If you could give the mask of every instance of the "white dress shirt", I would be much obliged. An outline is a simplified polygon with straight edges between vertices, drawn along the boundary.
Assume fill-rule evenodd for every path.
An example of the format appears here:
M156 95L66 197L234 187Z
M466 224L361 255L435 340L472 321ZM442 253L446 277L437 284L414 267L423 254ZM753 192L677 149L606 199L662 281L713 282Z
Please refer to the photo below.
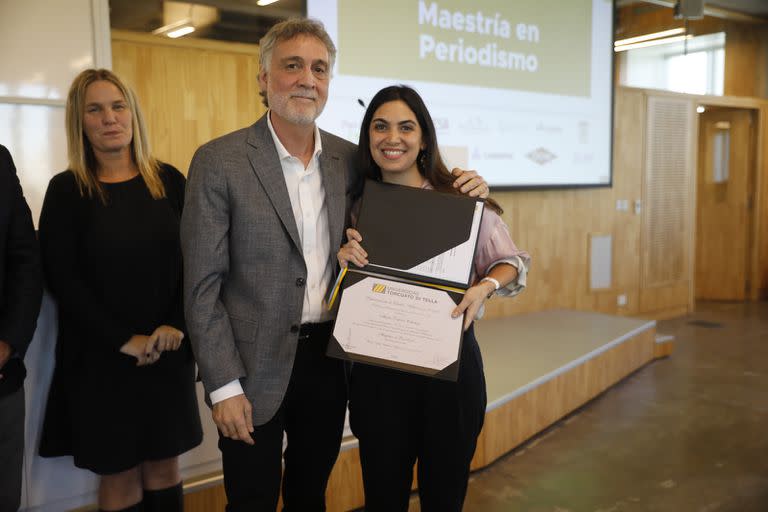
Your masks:
M319 155L323 152L319 129L315 124L313 155L306 168L300 159L291 155L281 142L275 133L269 111L267 123L275 145L280 161L302 247L302 251L307 269L307 273L301 323L316 323L328 320L332 317L325 306L325 293L331 284L333 269L330 257L331 253L326 197L319 165ZM211 403L216 403L243 393L241 383L236 379L210 393Z

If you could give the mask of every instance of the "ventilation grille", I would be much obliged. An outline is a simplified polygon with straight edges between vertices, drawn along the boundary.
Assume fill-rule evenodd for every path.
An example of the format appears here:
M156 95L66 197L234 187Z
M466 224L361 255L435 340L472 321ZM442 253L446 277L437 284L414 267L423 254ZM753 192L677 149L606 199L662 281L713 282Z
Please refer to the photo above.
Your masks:
M688 280L690 271L689 257L691 234L689 214L692 172L691 153L691 133L693 106L689 100L671 98L649 97L648 101L646 150L644 183L645 189L645 213L643 234L645 250L642 273L644 286L658 286Z

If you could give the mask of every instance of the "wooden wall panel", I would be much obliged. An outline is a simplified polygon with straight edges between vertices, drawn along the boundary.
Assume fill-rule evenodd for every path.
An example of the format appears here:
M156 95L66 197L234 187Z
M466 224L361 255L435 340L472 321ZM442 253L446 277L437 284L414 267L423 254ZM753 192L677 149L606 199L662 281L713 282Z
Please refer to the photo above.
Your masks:
M137 92L148 125L153 152L158 158L173 165L186 174L192 157L198 146L216 137L249 125L256 121L266 110L258 93L257 73L259 68L257 46L232 43L224 43L201 40L174 41L158 37L113 31L113 70Z
M726 28L724 95L758 97L766 93L763 88L768 62L759 59L762 53L762 34L754 27L747 28L742 26L734 27L730 23ZM762 32L768 30L765 26L761 28Z
M753 238L756 248L752 262L752 266L755 283L752 287L752 300L768 297L768 105L764 104L760 109L758 127L757 170L755 180L755 224L753 228Z
M760 49L757 62L760 63L768 63L768 29L763 29L760 34ZM768 71L763 73L758 73L757 90L757 96L763 98L768 98Z
M615 97L613 188L541 191L503 192L493 194L505 210L504 218L517 245L531 252L533 261L526 291L515 299L494 299L488 303L487 312L489 318L556 308L562 308L618 314L638 314L640 232L641 216L634 213L634 201L641 199L645 97L641 91L618 88ZM613 287L608 291L590 292L588 280L588 236L596 232L613 234ZM615 211L618 198L628 200L630 208L628 212ZM617 305L617 294L627 294L627 304L624 308Z
M224 511L227 501L223 484L218 483L205 489L184 493L184 512L203 512Z
M359 450L355 448L341 451L330 477L326 493L326 503L328 511L346 511L361 507L364 503L364 497L362 475L360 467Z

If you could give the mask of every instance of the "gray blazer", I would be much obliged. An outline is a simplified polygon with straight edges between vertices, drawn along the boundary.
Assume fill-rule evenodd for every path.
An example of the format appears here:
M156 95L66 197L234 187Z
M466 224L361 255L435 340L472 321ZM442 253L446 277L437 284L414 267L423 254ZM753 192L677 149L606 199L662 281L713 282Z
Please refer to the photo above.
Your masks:
M252 404L254 425L262 425L271 419L281 404L287 388L296 351L307 273L298 232L278 155L264 116L253 125L209 142L196 151L189 170L181 228L181 237L184 260L184 301L187 326L206 394L238 378ZM320 170L326 194L332 264L336 261L335 248L340 247L350 205L349 191L355 177L353 163L356 145L321 130Z

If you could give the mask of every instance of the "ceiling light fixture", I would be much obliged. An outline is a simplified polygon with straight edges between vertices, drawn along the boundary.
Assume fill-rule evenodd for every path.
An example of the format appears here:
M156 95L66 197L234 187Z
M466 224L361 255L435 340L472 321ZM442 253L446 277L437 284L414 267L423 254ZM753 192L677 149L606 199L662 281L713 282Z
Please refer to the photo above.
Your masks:
M195 31L195 28L190 17L161 27L153 31L151 34L165 36L171 38L177 38L191 33Z
M681 27L673 29L627 38L615 41L614 45L615 47L651 40L673 36L685 33L685 28Z
M256 5L263 6L269 5L278 1L279 0L258 0Z
M172 38L177 38L191 33L195 31L195 27L191 25L187 25L171 31L166 34L167 37Z
M646 41L630 44L626 44L621 46L617 46L614 48L614 52L620 52L634 49L654 46L673 43L687 40L692 38L692 35L682 35L678 36L670 37Z

